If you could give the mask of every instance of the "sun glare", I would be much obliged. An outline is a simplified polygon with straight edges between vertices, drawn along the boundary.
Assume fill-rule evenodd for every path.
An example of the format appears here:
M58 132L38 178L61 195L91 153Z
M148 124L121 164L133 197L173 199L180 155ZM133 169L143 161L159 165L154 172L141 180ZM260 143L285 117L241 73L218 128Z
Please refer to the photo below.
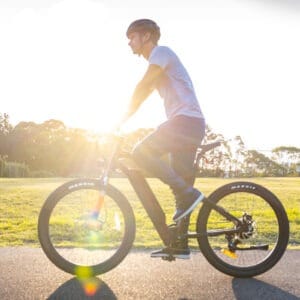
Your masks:
M241 135L251 148L272 148L281 144L298 145L299 141L292 130L299 110L294 109L299 97L298 79L300 42L296 37L300 27L298 13L286 6L285 10L274 4L258 6L238 5L216 6L207 1L197 1L189 6L173 2L174 14L171 18L168 8L160 10L159 15L153 5L139 6L103 1L70 0L20 1L0 1L0 66L1 96L2 112L8 113L13 126L23 121L41 123L51 119L61 120L68 127L103 132L111 131L125 110L135 86L142 77L148 65L143 58L132 54L125 33L128 23L140 17L154 18L160 25L163 33L159 44L169 46L179 55L191 76L203 111L209 125L226 136ZM124 129L133 130L139 127L152 128L166 119L161 99L156 94L155 99L148 99ZM194 34L185 34L199 28L199 43L195 43ZM181 18L183 5L186 12L184 22L177 22L176 14ZM265 126L266 119L271 126Z
M121 108L117 104L112 102L107 102L109 103L99 104L96 108L86 112L84 116L80 122L79 127L86 128L90 130L106 133L113 131L116 127L117 124L121 117L123 112Z

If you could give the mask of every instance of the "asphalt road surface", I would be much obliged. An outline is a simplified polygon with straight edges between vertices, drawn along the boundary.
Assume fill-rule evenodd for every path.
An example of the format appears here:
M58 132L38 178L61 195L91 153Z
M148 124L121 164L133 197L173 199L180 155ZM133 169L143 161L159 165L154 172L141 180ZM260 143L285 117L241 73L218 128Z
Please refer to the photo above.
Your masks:
M0 300L53 299L65 300L82 299L171 299L185 300L189 299L213 299L268 300L287 299L291 300L300 299L300 251L288 250L278 264L271 270L257 277L249 279L239 279L224 275L210 266L201 253L193 253L190 260L179 260L170 263L157 259L150 258L150 251L132 251L121 264L111 271L84 284L71 275L60 270L50 262L40 248L0 248Z

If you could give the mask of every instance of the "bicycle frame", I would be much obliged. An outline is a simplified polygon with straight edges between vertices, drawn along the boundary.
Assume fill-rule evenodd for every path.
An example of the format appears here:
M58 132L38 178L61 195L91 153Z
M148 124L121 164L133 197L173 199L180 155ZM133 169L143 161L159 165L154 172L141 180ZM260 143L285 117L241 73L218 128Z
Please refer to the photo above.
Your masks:
M120 163L119 166L121 170L128 178L139 198L152 222L158 233L161 239L166 246L169 246L176 236L174 237L170 229L166 223L166 218L165 214L152 190L144 177L141 172L137 169L131 169L127 168L124 164ZM204 205L209 205L213 207L215 211L216 211L223 216L229 221L231 221L236 225L240 224L241 221L226 211L221 207L213 203L206 197L203 201ZM209 236L215 236L227 234L231 234L238 233L240 229L228 229L226 230L211 231L206 233L193 233L187 234L187 238L196 238L201 235L205 234Z
M166 223L166 217L157 199L146 180L140 171L136 169L131 169L127 168L124 164L120 164L120 169L128 178L146 211L153 224L161 239L166 246L170 245L172 239L172 235Z
M154 226L165 246L169 246L176 236L175 236L166 223L166 216L152 190L140 170L127 167L119 157L118 162L118 168L126 175L134 189ZM121 141L119 138L114 146L106 168L102 176L102 184L104 187L108 184L109 174L113 166L120 149ZM209 198L205 198L202 202L206 205L210 205L220 214L224 216L227 220L232 221L236 225L241 224L241 221L226 211L221 207L209 201ZM240 231L237 229L221 230L205 233L191 233L186 235L187 238L196 238L204 234L210 236L214 236L226 234L233 234Z

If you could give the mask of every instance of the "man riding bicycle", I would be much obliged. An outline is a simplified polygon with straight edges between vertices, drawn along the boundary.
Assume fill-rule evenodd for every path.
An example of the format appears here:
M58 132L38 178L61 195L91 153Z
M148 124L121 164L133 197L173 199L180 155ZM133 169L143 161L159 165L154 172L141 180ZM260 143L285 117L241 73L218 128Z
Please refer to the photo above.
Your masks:
M197 148L201 143L205 133L205 120L197 99L192 82L185 68L177 56L170 48L157 45L160 37L160 28L154 21L147 19L140 19L131 23L126 33L129 40L129 44L134 54L141 55L149 62L148 68L140 82L136 86L127 111L120 124L128 120L138 109L155 88L163 99L167 121L160 125L156 130L135 146L133 153L134 160L143 168L170 186L176 201L176 209L173 219L179 226L182 234L188 230L189 219L191 211L205 198L202 193L193 187L195 177L193 165ZM158 251L152 252L151 257L167 257L171 253L176 258L190 258L190 252L187 239L181 239L171 245L171 246ZM171 165L165 163L160 157L167 153L171 155Z

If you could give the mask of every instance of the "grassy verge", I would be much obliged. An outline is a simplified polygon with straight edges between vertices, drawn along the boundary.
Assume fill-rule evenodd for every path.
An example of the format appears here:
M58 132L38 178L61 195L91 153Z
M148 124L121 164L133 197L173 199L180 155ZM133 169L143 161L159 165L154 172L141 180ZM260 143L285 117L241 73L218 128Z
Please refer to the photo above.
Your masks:
M39 246L37 235L37 222L40 209L47 196L57 187L69 179L64 179L56 178L54 179L0 179L0 246ZM262 185L270 189L282 202L287 212L290 223L290 239L289 248L296 248L300 249L300 178L252 178L247 181L252 181ZM162 243L151 222L147 216L136 195L126 179L112 179L111 183L117 187L126 195L134 209L137 225L137 229L135 243L135 247L160 247ZM154 190L166 214L168 224L172 223L171 219L174 209L174 202L170 190L156 179L149 179L150 184ZM206 195L210 194L213 190L222 185L235 180L236 179L211 179L203 178L197 180L196 186L203 191ZM192 219L192 228L195 221L195 215Z

